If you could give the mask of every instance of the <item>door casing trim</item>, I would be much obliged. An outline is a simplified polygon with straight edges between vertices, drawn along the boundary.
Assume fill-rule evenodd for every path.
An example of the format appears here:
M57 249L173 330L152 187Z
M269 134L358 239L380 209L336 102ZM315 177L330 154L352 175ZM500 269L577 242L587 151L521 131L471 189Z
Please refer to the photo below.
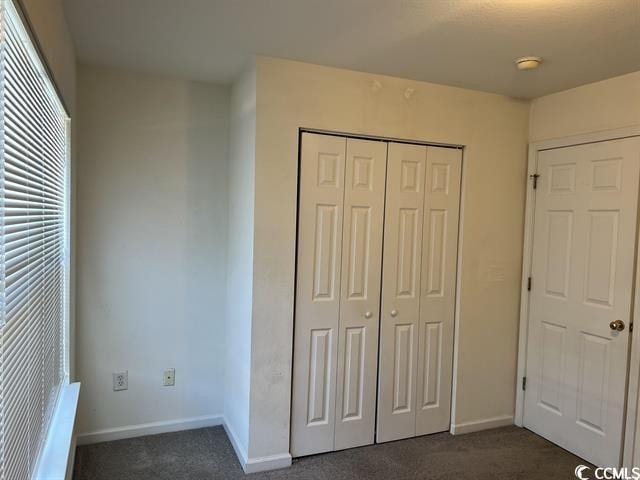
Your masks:
M540 151L640 136L640 125L617 129L601 131L530 143L528 149L527 182L525 204L525 218L519 325L519 332L516 389L516 400L514 424L523 428L524 402L523 379L526 375L526 364L529 316L529 302L528 279L530 275L532 262L535 202L535 192L530 176L537 173L538 155ZM635 435L640 383L640 263L636 259L634 292L632 301L633 323L638 327L631 333L629 362L627 372L627 388L623 430L624 432L622 459L622 467L632 467L635 444ZM636 245L636 257L638 252L638 245Z

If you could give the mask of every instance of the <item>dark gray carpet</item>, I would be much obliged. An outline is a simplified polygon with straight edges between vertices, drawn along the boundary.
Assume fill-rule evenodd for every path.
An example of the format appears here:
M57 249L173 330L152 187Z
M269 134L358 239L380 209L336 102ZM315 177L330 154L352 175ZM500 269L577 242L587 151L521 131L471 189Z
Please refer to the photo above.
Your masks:
M274 479L326 479L335 480L358 479L394 479L465 480L538 479L542 480L574 479L574 466L586 462L530 432L516 427L507 427L470 434L455 436L444 433L296 459L290 468L248 476L251 480ZM78 447L74 474L76 480L113 480L236 479L244 476L231 445L222 427L209 428L150 436Z

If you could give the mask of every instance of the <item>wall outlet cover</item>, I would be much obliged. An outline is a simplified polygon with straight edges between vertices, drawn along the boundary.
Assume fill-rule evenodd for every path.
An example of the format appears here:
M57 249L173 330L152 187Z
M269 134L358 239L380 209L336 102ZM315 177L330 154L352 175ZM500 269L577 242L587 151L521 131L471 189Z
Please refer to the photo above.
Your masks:
M164 371L163 380L163 385L166 386L174 386L175 384L175 368L171 368Z
M112 374L113 378L113 391L120 391L128 389L128 370L123 372L117 372Z

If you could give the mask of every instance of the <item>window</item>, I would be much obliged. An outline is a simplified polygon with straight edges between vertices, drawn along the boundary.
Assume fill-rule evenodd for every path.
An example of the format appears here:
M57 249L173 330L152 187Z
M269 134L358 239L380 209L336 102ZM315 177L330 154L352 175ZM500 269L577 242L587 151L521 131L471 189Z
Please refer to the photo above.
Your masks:
M33 473L61 387L68 380L65 342L68 313L68 218L69 120L12 0L0 0L0 90L1 110L0 133L0 437L0 478L8 480L29 478Z

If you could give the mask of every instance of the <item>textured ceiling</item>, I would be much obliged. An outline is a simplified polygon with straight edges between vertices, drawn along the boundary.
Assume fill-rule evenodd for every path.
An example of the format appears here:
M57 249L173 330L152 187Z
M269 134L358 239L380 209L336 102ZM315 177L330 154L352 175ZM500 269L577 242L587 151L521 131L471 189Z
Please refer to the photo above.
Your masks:
M220 83L231 83L254 54L264 54L320 64L531 98L640 69L640 0L64 0L66 13L80 60L87 63L120 67ZM516 70L513 59L528 55L539 55L545 60L537 71L521 72Z

